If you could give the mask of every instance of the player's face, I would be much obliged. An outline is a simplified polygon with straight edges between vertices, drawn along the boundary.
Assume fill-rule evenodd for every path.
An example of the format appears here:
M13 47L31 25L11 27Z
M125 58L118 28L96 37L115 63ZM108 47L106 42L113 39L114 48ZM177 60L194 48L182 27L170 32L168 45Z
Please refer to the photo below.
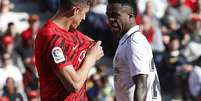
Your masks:
M107 13L109 25L112 31L112 32L120 34L122 34L128 31L129 28L128 28L133 20L131 20L130 14L128 9L130 9L126 6L127 7L120 5L122 4L115 3L113 4L108 5L106 15Z
M85 20L86 14L89 10L89 6L83 6L85 7L81 7L77 9L78 10L74 12L76 12L74 16L73 17L73 21L71 27L72 28L76 29L80 24L82 20Z

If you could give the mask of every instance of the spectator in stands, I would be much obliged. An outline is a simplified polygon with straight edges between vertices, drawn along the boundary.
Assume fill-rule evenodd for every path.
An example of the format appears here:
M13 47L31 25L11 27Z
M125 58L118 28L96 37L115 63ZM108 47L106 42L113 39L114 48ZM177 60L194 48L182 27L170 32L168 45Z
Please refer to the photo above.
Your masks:
M160 30L156 27L153 26L151 22L152 21L148 15L144 15L142 19L142 22L143 32L146 37L148 41L151 45L153 50L156 51L160 52L164 51L164 47L162 39L162 36Z
M12 37L15 38L18 33L16 29L16 27L14 23L13 22L9 22L11 23L8 23L8 26L6 31L4 35L7 35Z
M187 0L177 0L177 3L175 7L171 6L168 8L166 13L169 15L171 15L175 17L177 22L180 24L183 24L186 20L190 19L191 9L185 5L185 1Z
M11 23L8 23L8 26L6 31L4 35L3 33L3 36L0 38L3 38L5 36L10 36L14 39L15 43L14 41L14 47L18 47L20 43L21 37L20 39L20 35L17 31L16 26L13 22L9 22Z
M164 26L167 30L166 34L170 34L174 32L178 31L178 30L180 27L180 25L176 19L176 17L172 15L167 15L163 18L162 19L161 23L162 21L162 27L161 25L162 29ZM164 32L163 28L162 31L163 32Z
M17 90L14 79L12 78L7 78L6 80L6 84L4 88L3 96L10 98L9 99L9 101L23 101L22 95L21 94L17 92Z
M29 18L28 23L29 21L30 27L21 34L21 40L22 38L21 44L18 48L17 50L22 57L23 60L26 66L33 65L34 60L33 59L33 54L34 40L37 33L39 29L39 16L37 15L31 15Z
M201 12L201 0L196 0L196 7L195 5L196 9L195 12L190 15L190 16L192 20L196 20L201 21L201 14L200 16Z
M182 52L185 56L189 62L191 62L198 58L199 58L200 54L201 56L201 51L197 51L201 49L201 28L200 30L201 26L201 21L190 21L188 24L187 22L185 26L184 24L182 29L181 27L181 30L183 34L181 35L182 39L181 44L182 42L183 46Z
M153 6L153 1L147 1L146 4L146 6L144 14L142 17L142 25L144 33L148 40L148 41L152 40L152 42L150 42L150 43L152 47L154 57L157 68L158 66L158 65L161 61L162 54L165 49L165 47L163 41L162 33L160 28L160 24L159 20L156 16L154 12L155 12L154 5Z
M162 52L164 51L164 47L162 39L162 34L160 28L160 24L159 20L156 16L155 14L154 16L154 11L153 2L151 1L147 1L145 11L143 17L142 22L144 29L145 30L149 30L145 36L147 37L148 41L152 41L151 40L153 41L151 42L150 43L154 52ZM150 28L145 28L149 26L150 26ZM148 19L145 18L148 17ZM153 34L152 35L152 36L149 35ZM145 32L146 34L146 31Z
M35 39L37 33L38 33L40 22L39 21L40 19L38 15L34 14L32 15L30 15L28 20L29 24L29 28L22 32L22 37L23 41L22 39L23 42L21 43L28 44L30 44L28 43L30 40L30 43L33 43L32 41Z
M114 95L112 87L109 82L108 80L108 76L107 75L103 75L103 77L102 75L100 79L101 83L100 88L99 86L100 91L98 96L99 98L98 97L99 100L100 101L114 101L114 96L113 98Z
M201 55L197 60L195 65L194 66L194 67L191 73L190 72L189 81L189 85L190 91L194 98L198 100L195 101L201 101L200 97L201 99Z
M87 85L88 85L87 96L88 94L89 101L111 101L115 100L113 98L114 95L112 85L109 81L109 76L108 76L110 72L109 73L107 65L103 64L102 65L101 63L96 65L97 70L96 71L93 75L91 75ZM113 79L112 80L113 82Z
M170 39L169 31L167 27L165 26L161 26L162 39L164 46L165 49L167 49Z
M181 25L180 33L181 33L180 37L181 43L181 48L185 48L192 40L193 29L192 24L190 21L186 21L183 25Z
M96 74L92 75L91 76L87 83L88 87L87 86L88 90L87 88L87 94L89 101L97 101L98 100L98 96L100 91L100 88L99 88L101 84L100 77L100 75Z
M138 2L139 13L142 14L143 14L145 10L147 5L146 6L147 2L151 2L153 5L154 14L157 18L161 19L159 18L162 18L165 12L168 5L168 4L167 0L137 0Z
M26 90L26 91L30 89L33 90L39 89L38 88L38 81L35 65L35 59L33 54L34 44L34 40L39 29L39 16L34 14L35 15L31 15L28 20L30 27L21 34L21 38L22 40L20 46L16 48L18 52L21 56L26 69L25 68L25 72L23 76L24 78L24 83Z
M154 12L153 2L151 1L147 1L145 10L144 15L148 16L150 20L153 27L159 28L159 26L160 24L158 19L154 13L155 11Z
M143 32L149 43L152 44L153 40L153 37L155 33L155 29L152 25L151 20L147 15L144 15L142 19L142 22Z
M163 55L164 55L162 60L160 68L158 68L160 81L161 82L162 92L169 97L169 100L176 99L181 96L180 89L178 85L178 78L176 73L177 67L181 66L182 65L187 63L187 62L186 58L182 55L179 49L180 49L180 42L178 38L174 36L172 36L170 40L169 46L168 48ZM169 82L170 81L172 82Z
M201 42L201 29L200 31L201 25L201 0L196 0L196 7L195 5L196 9L195 12L190 15L190 19L192 20L192 24L191 22L190 26L193 26L194 30L193 34L192 32L192 37L194 41L199 42Z
M201 54L200 48L201 50L201 44L200 43L193 40L194 41L192 41L185 47L186 48L182 50L182 52L189 62L191 62L198 58Z
M156 15L153 3L155 2L151 1L148 1L147 0L146 5L145 11L142 17L142 24L144 33L150 43L150 40L151 40L153 41L149 44L151 44L153 52L155 62L157 67L158 67L158 65L161 61L161 56L162 58L161 52L162 54L165 48L163 41L162 33L160 27L160 23L158 17Z
M3 37L2 40L2 50L1 54L9 54L11 56L12 64L16 66L20 71L22 74L25 72L25 68L22 60L20 56L16 51L14 48L14 46L15 40L13 39L14 38L8 35L7 35Z
M3 89L3 85L7 84L6 83L6 79L9 77L13 78L16 84L17 91L21 93L25 92L24 91L23 81L21 80L23 80L22 75L18 68L19 67L14 66L12 63L11 54L7 53L4 53L2 56L2 66L0 68L0 93Z
M28 14L26 13L20 13L12 12L11 9L11 5L10 0L2 0L0 3L1 3L0 6L1 4L0 15L0 26L1 24L0 29L0 33L3 33L0 35L4 34L7 29L7 27L8 23L12 22L16 25L17 25L16 27L18 32L20 32L26 28L27 26L28 28L28 24L25 22L24 22L20 20L26 19L28 18Z

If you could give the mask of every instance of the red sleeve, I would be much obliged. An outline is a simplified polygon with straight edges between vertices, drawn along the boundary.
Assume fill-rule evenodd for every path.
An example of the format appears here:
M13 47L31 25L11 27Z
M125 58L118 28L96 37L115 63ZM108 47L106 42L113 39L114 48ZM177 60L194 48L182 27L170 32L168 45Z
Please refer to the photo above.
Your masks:
M51 60L54 62L55 66L53 66L53 69L57 71L58 71L62 69L67 66L72 65L72 63L69 56L70 52L72 49L73 45L70 45L72 44L66 42L62 36L57 35L53 35L50 41L50 51L48 52L51 52Z

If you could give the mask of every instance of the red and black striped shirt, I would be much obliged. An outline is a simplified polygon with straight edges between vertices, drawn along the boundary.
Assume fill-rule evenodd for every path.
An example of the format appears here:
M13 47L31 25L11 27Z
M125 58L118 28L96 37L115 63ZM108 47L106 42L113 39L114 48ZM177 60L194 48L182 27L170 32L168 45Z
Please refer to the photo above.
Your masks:
M70 31L68 32L55 24L50 20L48 20L46 24L42 27L37 35L35 42L35 48L36 66L39 74L40 86L41 97L42 101L87 101L86 92L86 82L84 85L82 89L78 92L77 93L73 92L67 92L62 83L56 75L59 71L69 65L73 65L74 69L77 70L79 69L82 62L85 57L87 50L93 43L93 41L89 38L81 33L77 30Z

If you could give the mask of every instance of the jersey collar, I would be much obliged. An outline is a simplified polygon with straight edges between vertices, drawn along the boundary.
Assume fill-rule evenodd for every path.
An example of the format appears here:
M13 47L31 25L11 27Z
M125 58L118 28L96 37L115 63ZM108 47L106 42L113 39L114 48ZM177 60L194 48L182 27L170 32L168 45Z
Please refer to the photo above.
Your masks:
M137 26L133 26L130 30L129 28L129 31L124 35L123 36L121 39L119 44L121 44L126 41L129 36L133 33L137 31L139 31L140 28L139 25L135 25Z

